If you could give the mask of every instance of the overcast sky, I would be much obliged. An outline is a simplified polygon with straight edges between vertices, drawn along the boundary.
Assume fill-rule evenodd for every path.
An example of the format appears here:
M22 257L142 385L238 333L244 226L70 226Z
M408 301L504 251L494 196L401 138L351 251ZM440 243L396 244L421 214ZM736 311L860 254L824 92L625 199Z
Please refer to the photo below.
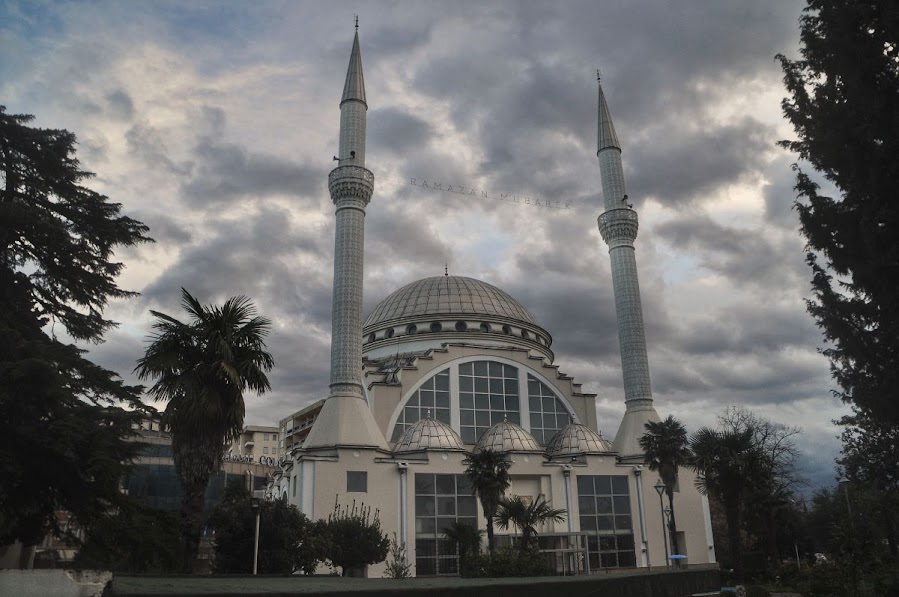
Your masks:
M326 184L337 149L339 103L353 36L353 15L358 13L368 104L367 165L377 179L366 222L365 312L400 285L444 272L483 279L515 296L553 336L557 365L598 396L599 426L606 437L614 436L624 405L608 254L595 225L602 206L596 150L596 68L600 71L620 141L630 200L639 212L641 228L636 245L656 409L662 417L674 413L693 432L734 403L773 420L802 427L803 470L812 486L832 483L841 405L832 395L828 364L817 352L823 338L804 308L810 277L793 207L793 157L775 144L793 135L778 106L784 94L776 52L797 56L800 3L786 0L519 2L120 2L56 3L0 1L0 101L10 113L34 113L38 126L70 129L79 137L79 158L97 176L90 184L150 226L156 244L118 252L127 266L120 285L143 293L140 298L113 304L107 314L122 324L90 357L128 378L145 345L153 308L177 315L182 285L206 303L245 293L275 325L268 344L276 360L270 395L247 397L247 423L270 424L327 393L334 215ZM411 186L412 178L558 202L564 210L479 199Z

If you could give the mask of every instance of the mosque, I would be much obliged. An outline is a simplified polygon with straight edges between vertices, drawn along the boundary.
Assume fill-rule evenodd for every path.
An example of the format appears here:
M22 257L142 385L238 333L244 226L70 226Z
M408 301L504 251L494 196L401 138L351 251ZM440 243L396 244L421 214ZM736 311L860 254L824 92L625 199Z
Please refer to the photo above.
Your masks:
M444 275L411 282L384 298L363 321L362 304L365 213L374 192L374 175L365 167L366 99L358 32L354 39L341 103L338 165L328 177L336 214L330 393L302 446L291 451L270 486L270 492L296 505L311 519L326 517L337 503L362 503L378 512L383 531L405 543L415 576L457 574L458 560L454 545L443 537L443 529L457 521L484 529L486 521L464 475L468 455L486 449L503 452L508 460L511 485L506 494L545 499L568 512L564 521L538 527L541 549L554 553L559 572L588 573L611 568L667 566L669 553L658 475L645 467L638 442L647 421L659 421L652 399L634 247L638 226L637 215L626 199L619 141L600 85L598 97L598 153L605 206L597 222L610 254L620 341L626 411L612 442L602 437L598 427L595 399L555 364L551 336L515 298L491 284L467 277ZM708 500L695 489L693 472L681 469L675 501L679 550L689 564L715 563ZM384 563L369 569L368 576L382 576ZM511 539L497 528L499 542Z

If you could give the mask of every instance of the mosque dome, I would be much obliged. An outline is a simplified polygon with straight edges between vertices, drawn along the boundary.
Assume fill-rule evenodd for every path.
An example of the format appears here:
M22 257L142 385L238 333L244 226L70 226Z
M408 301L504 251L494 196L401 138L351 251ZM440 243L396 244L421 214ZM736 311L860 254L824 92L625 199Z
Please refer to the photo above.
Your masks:
M551 458L589 454L607 453L611 451L609 443L601 437L601 435L582 424L571 423L554 435L547 446L546 451Z
M440 450L461 451L465 450L462 440L456 432L447 424L429 417L418 421L406 430L394 446L394 453L400 453L415 452L423 450Z
M504 420L494 425L482 434L476 445L476 451L490 450L498 452L544 452L532 435L519 426L507 420Z
M418 349L420 344L435 340L440 342L461 341L512 344L539 351L551 361L555 357L550 349L552 338L523 306L506 292L488 283L468 277L444 275L422 279L403 286L386 297L370 312L363 325L363 350L369 356L372 351L396 351L400 344L416 343L410 350Z

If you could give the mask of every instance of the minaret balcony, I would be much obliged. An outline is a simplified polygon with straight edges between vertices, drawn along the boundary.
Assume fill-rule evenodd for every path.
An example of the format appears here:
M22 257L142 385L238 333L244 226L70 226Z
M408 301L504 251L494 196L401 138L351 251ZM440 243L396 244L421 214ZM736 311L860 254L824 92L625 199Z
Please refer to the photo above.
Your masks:
M374 176L371 171L361 166L351 165L342 165L331 171L329 175L329 189L332 199L335 203L344 198L361 199L367 205L373 192L374 182Z
M598 219L599 230L605 242L609 245L610 249L618 246L627 245L631 245L637 236L638 226L638 218L635 210L628 208L617 208L605 212L600 215Z

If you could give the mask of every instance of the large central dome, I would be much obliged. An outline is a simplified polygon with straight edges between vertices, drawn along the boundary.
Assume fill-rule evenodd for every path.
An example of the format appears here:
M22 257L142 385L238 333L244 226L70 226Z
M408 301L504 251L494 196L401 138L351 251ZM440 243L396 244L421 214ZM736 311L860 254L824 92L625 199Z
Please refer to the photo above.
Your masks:
M437 315L489 315L507 318L532 324L536 324L535 320L525 308L507 293L496 287L482 281L466 277L456 276L437 276L413 282L395 291L379 303L368 316L364 324L366 328L395 320Z
M437 348L448 342L518 347L538 351L552 362L551 337L521 304L504 291L490 284L472 278L457 276L436 276L412 282L389 295L375 307L363 324L363 353L368 359L379 358L405 351L416 352Z

